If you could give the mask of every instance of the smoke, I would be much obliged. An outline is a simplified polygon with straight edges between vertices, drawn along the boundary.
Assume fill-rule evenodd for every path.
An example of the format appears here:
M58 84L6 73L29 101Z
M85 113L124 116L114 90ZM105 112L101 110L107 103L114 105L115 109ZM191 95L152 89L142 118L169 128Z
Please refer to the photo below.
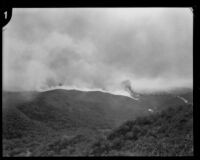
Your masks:
M131 84L130 80L126 80L122 82L122 86L124 87L125 91L127 91L129 93L130 97L134 99L135 100L139 100L139 94L136 93L133 88Z
M122 82L122 86L123 85L125 90L128 92L129 92L130 96L134 98L135 96L136 98L136 93L134 91L130 81L128 80L126 80Z
M192 55L193 49L192 47L193 17L189 9L185 8L95 8L70 8L62 9L14 9L11 21L6 27L3 34L3 89L8 91L41 90L51 89L57 87L69 89L96 90L101 90L116 93L126 94L122 82L125 80L129 80L125 86L132 93L131 83L134 84L134 90L164 90L175 87L192 87L193 82L192 67Z

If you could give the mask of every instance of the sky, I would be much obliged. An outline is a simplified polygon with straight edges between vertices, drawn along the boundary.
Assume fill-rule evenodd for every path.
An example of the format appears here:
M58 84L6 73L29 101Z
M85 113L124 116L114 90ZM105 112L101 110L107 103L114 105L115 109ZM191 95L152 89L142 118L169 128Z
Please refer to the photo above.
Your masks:
M89 90L101 90L114 93L126 93L124 84L130 84L135 91L157 91L170 89L176 87L193 87L193 14L189 8L48 8L26 8L18 8L13 10L13 14L11 20L4 29L3 34L3 90L11 91L44 90L55 88Z

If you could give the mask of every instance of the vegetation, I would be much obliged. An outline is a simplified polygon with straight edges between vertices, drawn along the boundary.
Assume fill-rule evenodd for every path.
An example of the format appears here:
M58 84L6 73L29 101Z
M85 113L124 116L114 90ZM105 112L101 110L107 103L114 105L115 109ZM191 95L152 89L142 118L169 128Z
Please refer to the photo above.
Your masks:
M172 107L156 115L152 115L147 117L139 118L134 121L129 121L124 124L117 129L111 132L104 140L98 141L92 146L93 149L91 150L90 155L99 156L112 156L113 154L141 156L193 156L193 110L191 105L186 105L182 106Z
M193 104L183 104L179 99L165 95L143 95L140 102L131 101L130 98L122 97L114 97L111 95L101 95L98 91L89 96L80 92L63 93L62 90L57 92L48 92L39 96L32 101L26 101L26 103L15 103L15 96L12 96L12 102L8 101L10 104L3 108L3 156L7 157L34 156L124 156L193 156ZM118 126L116 125L115 116L123 113L122 120L129 111L130 117L134 110L142 116L132 114L133 118L128 117L124 123ZM158 105L157 112L152 113L146 112L149 106L145 108L148 105ZM123 102L126 106L121 110ZM114 111L113 104L117 105ZM20 100L19 95L16 99ZM134 106L129 107L130 104ZM109 107L107 110L105 106ZM116 115L110 115L116 113ZM130 109L132 107L135 109Z

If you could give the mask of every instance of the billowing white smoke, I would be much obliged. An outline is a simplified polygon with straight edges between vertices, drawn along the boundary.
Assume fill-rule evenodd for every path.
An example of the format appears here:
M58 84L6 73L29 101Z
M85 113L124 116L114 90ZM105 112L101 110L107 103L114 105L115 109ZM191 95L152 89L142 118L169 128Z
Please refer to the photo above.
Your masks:
M157 90L180 86L190 86L192 82L192 17L190 10L184 9L128 9L124 8L112 9L108 8L90 9L74 9L14 9L12 18L3 34L3 89L11 91L38 90L44 90L58 88L90 90L102 90L127 95L128 92L132 97L136 97L135 90ZM121 88L121 81L129 79L122 84L125 86ZM134 82L134 90L133 89L130 82Z
M122 82L122 84L124 87L124 88L130 95L133 99L138 100L139 99L139 95L134 91L132 86L130 80L126 80Z

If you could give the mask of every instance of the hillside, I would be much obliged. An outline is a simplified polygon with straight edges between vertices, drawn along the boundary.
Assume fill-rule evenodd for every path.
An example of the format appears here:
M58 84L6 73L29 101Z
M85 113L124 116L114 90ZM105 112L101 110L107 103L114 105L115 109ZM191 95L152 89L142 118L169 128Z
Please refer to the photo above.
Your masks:
M103 137L128 120L133 121L138 118L152 115L159 114L164 110L169 107L184 105L186 105L186 103L175 95L165 94L141 94L139 100L135 100L129 97L100 92L101 91L94 91L86 92L74 90L64 90L59 89L43 92L3 92L3 139L4 155L25 155L28 148L37 155L42 155L47 156L49 152L46 147L49 145L54 145L61 142L65 144L64 147L74 142L74 139L80 139L80 141L76 140L76 142L72 148L77 148L77 151L68 153L68 149L66 154L79 154L79 150L83 150L80 154L88 154L88 149L99 137ZM52 155L61 155L60 151L55 154L53 151ZM36 145L39 150L34 150ZM87 142L88 147L85 146Z
M183 105L181 106L171 107L165 110L158 114L136 119L135 121L129 121L125 123L118 128L113 131L105 138L100 140L93 144L89 153L90 156L152 156L193 156L193 105Z
M144 116L150 114L149 109L155 110L157 112L169 106L173 105L177 105L184 104L182 100L174 96L168 95L142 95L139 101L137 101L125 96L114 95L97 91L86 92L74 90L64 90L59 89L50 91L35 93L37 92L17 93L19 92L13 93L4 93L3 117L4 115L3 122L3 130L6 136L13 134L12 131L16 133L17 129L7 129L12 127L10 126L17 126L20 124L20 127L24 125L23 121L30 123L28 128L23 128L22 131L29 130L31 126L35 125L46 126L43 128L48 128L56 130L70 130L80 128L89 128L110 129L115 127L119 125L125 121L130 119L134 119L140 116ZM10 114L15 115L12 117L16 117L17 121L12 121L12 118L8 118ZM37 128L36 126L31 128ZM23 125L21 125L21 120Z
M58 157L63 156L193 156L193 105L180 105L182 106L170 107L160 113L154 114L144 117L140 117L133 121L128 121L120 126L105 134L98 134L95 136L90 133L85 134L81 132L79 134L72 136L57 136L51 139L46 142L34 147L29 149L31 156L41 156L43 157L54 156ZM26 150L21 149L21 154L26 156L27 152L27 148Z

